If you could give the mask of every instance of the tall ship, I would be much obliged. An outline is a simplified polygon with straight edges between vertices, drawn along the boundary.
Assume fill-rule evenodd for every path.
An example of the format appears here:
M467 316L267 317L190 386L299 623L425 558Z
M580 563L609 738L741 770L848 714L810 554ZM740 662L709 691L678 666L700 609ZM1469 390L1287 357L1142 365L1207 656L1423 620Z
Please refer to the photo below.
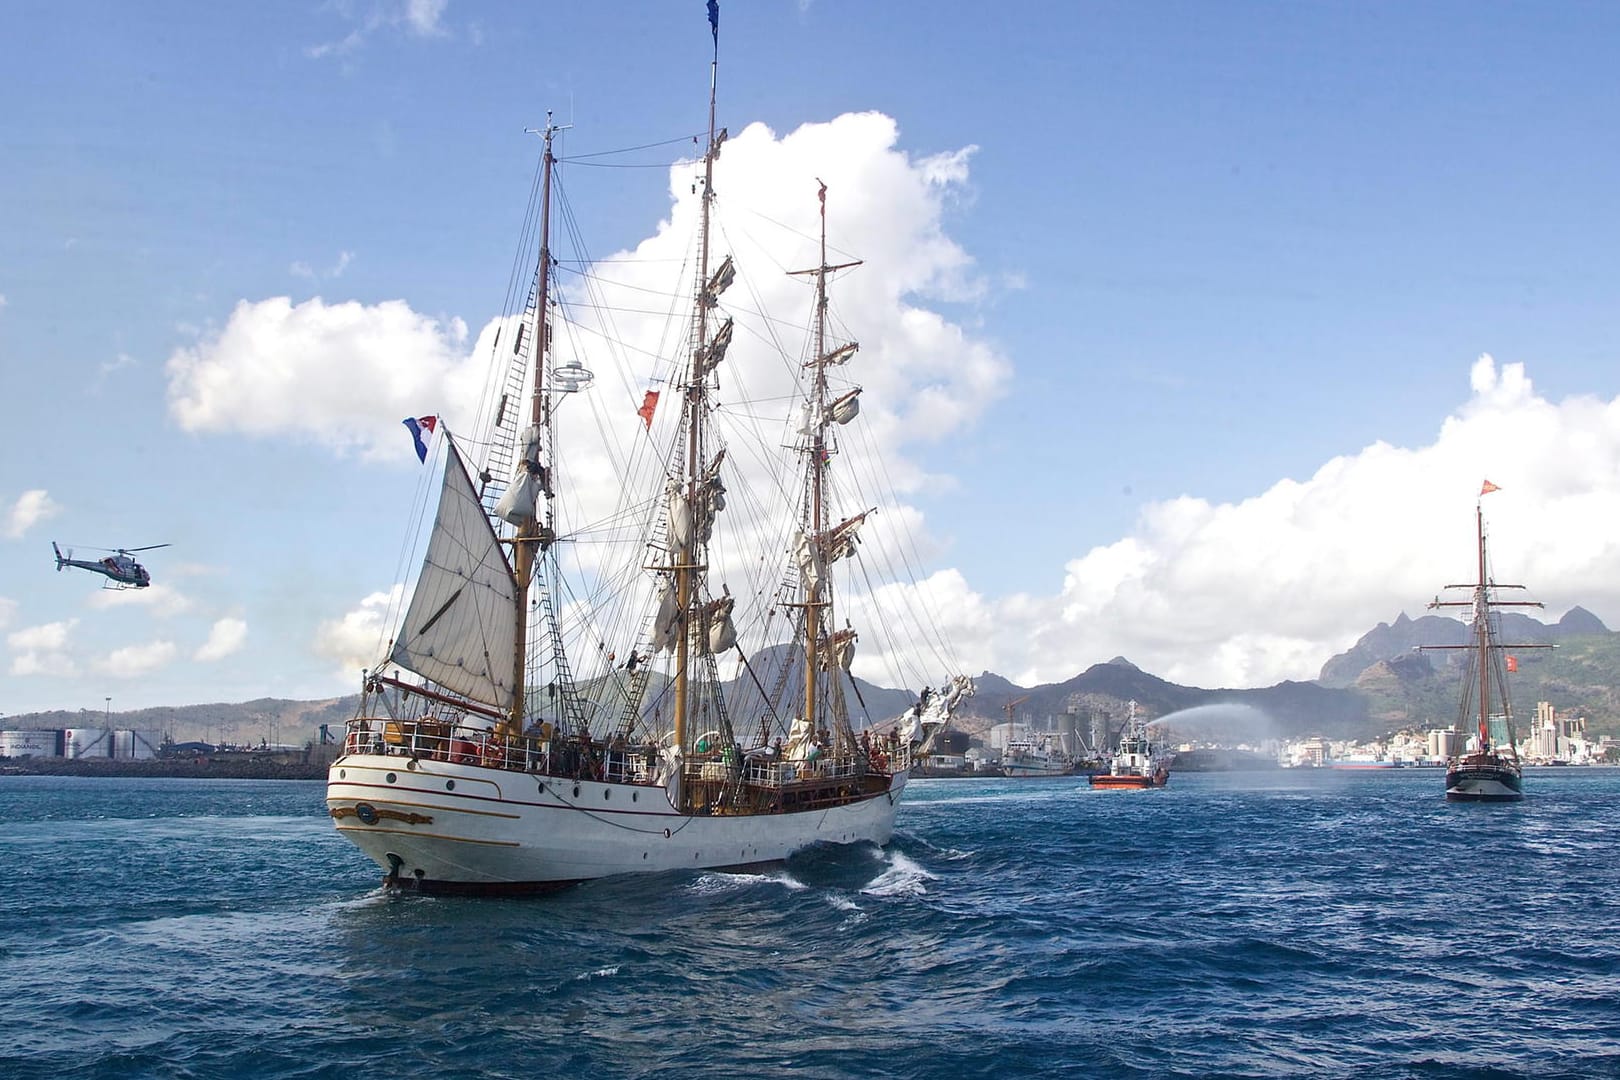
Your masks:
M1128 706L1127 720L1122 730L1119 746L1109 762L1107 770L1092 773L1088 780L1091 787L1106 789L1142 789L1166 786L1169 776L1168 764L1159 749L1151 742L1146 725L1138 713L1136 701L1131 700Z
M1516 659L1505 651L1553 647L1547 644L1522 643L1508 644L1500 640L1500 609L1515 607L1543 607L1538 601L1501 599L1499 592L1526 586L1498 584L1490 576L1482 508L1483 496L1500 488L1486 480L1476 503L1476 537L1477 575L1474 583L1447 585L1446 589L1469 590L1468 599L1432 601L1429 608L1470 608L1470 640L1465 644L1418 646L1423 650L1457 650L1465 655L1457 725L1459 731L1473 730L1461 752L1447 759L1444 797L1452 801L1515 801L1523 798L1522 764L1518 755L1507 676L1517 668Z
M710 248L722 234L714 179L726 131L715 127L719 10L708 3L716 53L710 67L707 145L689 167L698 205L683 287L666 323L667 348L646 360L653 389L621 388L622 411L592 399L590 359L609 344L627 369L641 352L612 335L601 268L553 252L554 203L571 228L557 128L548 119L531 212L511 306L491 349L491 372L476 424L465 435L432 418L407 422L425 459L424 431L442 462L442 482L424 502L422 565L384 658L365 674L361 705L328 776L327 805L337 829L381 867L387 886L428 892L519 893L622 873L743 865L780 860L812 844L888 843L911 768L973 685L964 675L932 680L953 668L914 591L871 597L881 583L910 575L904 511L870 434L860 434L860 388L848 374L859 347L836 319L828 285L858 261L828 261L828 186L805 187L820 198L819 263L794 275L808 293L800 345L781 345L783 319L747 307L758 285ZM910 704L879 714L850 674L858 638L872 640L900 686L920 687ZM572 290L553 286L569 267L583 267ZM644 289L625 308L652 307Z

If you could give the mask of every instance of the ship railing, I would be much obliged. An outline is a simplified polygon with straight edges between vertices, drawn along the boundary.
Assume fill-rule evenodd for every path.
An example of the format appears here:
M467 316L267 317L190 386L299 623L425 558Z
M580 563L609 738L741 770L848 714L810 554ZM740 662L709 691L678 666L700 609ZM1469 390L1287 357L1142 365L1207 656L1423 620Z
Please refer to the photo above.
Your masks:
M659 754L651 748L554 734L549 738L498 735L487 721L470 723L458 718L426 716L414 720L367 717L351 719L346 726L343 752L397 756L552 775L564 775L622 783L654 783ZM854 754L820 754L813 760L784 760L757 752L741 757L743 780L752 785L775 787L811 779L846 779L870 773L894 773L913 767L912 747L901 741L883 741L861 748ZM718 780L731 779L737 763L736 750L722 750L686 760L684 770L689 779Z
M891 773L909 769L912 765L910 747L903 746L896 748L875 748L852 755L819 755L811 760L781 760L773 756L755 754L742 758L741 775L742 782L753 787L776 788L805 781L844 780L875 773ZM736 759L721 752L685 761L684 772L689 780L726 781L735 777Z
M344 753L365 753L407 757L551 775L565 775L611 782L647 784L653 782L657 757L643 748L554 735L549 739L498 735L490 726L427 718L412 721L357 718L347 724Z

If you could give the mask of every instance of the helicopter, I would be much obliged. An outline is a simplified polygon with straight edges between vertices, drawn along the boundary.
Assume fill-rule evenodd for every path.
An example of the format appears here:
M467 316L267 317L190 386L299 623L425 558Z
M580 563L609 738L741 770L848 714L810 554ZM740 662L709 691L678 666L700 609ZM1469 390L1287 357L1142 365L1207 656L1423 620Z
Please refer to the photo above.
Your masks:
M103 575L109 580L102 587L118 589L147 587L152 583L148 571L132 557L133 553L171 546L167 543L129 549L99 549L113 551L107 557L94 561L76 560L72 558L72 550L65 556L53 540L57 571L70 567L86 569Z

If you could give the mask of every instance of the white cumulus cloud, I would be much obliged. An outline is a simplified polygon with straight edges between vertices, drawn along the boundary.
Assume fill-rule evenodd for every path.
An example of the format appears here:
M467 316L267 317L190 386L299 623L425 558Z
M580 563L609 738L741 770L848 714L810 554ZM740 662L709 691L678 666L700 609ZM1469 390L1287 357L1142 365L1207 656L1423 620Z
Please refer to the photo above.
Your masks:
M340 677L358 682L359 672L373 666L385 655L388 638L393 629L392 620L399 615L403 586L395 585L391 590L372 594L364 598L357 607L335 618L321 622L316 631L313 646L317 654L332 661Z
M23 493L12 505L6 516L5 535L12 539L20 539L34 526L59 514L62 508L50 498L46 489L32 489Z
M228 617L217 620L212 626L208 639L194 654L194 659L200 662L210 662L219 660L238 652L246 641L248 627L246 622L240 618Z
M1062 679L1116 654L1172 681L1210 687L1242 687L1316 678L1324 661L1378 623L1405 611L1417 616L1445 583L1472 580L1476 501L1486 478L1501 488L1483 499L1495 580L1525 584L1552 620L1579 603L1613 626L1620 624L1620 401L1578 395L1555 403L1537 395L1522 363L1499 364L1486 355L1469 372L1473 396L1442 423L1429 444L1407 448L1378 443L1325 463L1304 481L1284 480L1240 503L1217 504L1190 496L1147 505L1131 535L1070 560L1060 591L1046 597L1017 596L991 603L969 654L985 656L985 666L1023 684Z
M166 666L173 661L178 654L178 648L173 642L162 640L142 645L125 646L112 651L95 663L96 670L116 678L133 678L149 674Z
M18 676L41 675L72 676L78 670L68 651L71 635L78 622L76 618L16 630L7 636L7 643L13 653L10 672Z
M185 613L193 607L191 599L169 585L158 583L142 588L101 589L92 594L86 602L94 610L110 610L120 608L145 608L157 617L166 618Z
M400 416L451 411L481 384L481 376L468 376L467 327L459 319L445 322L413 312L403 300L364 305L354 302L328 304L318 298L295 304L286 296L257 302L241 301L219 333L174 353L167 363L170 413L183 429L195 432L234 432L266 437L299 437L343 451L356 451L368 457L395 458L409 454L409 441L400 425Z

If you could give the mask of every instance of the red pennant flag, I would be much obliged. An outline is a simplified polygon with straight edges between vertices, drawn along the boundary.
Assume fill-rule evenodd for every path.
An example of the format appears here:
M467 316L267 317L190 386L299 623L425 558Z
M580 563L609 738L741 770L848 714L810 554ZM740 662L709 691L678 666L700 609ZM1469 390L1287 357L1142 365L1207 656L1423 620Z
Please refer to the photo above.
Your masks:
M1509 655L1506 658L1506 670L1510 673L1516 673L1518 669L1518 663L1516 657Z
M645 395L643 402L637 413L644 421L649 432L659 395L658 391L648 390Z
M1485 479L1480 492L1481 496L1500 490L1499 486Z

